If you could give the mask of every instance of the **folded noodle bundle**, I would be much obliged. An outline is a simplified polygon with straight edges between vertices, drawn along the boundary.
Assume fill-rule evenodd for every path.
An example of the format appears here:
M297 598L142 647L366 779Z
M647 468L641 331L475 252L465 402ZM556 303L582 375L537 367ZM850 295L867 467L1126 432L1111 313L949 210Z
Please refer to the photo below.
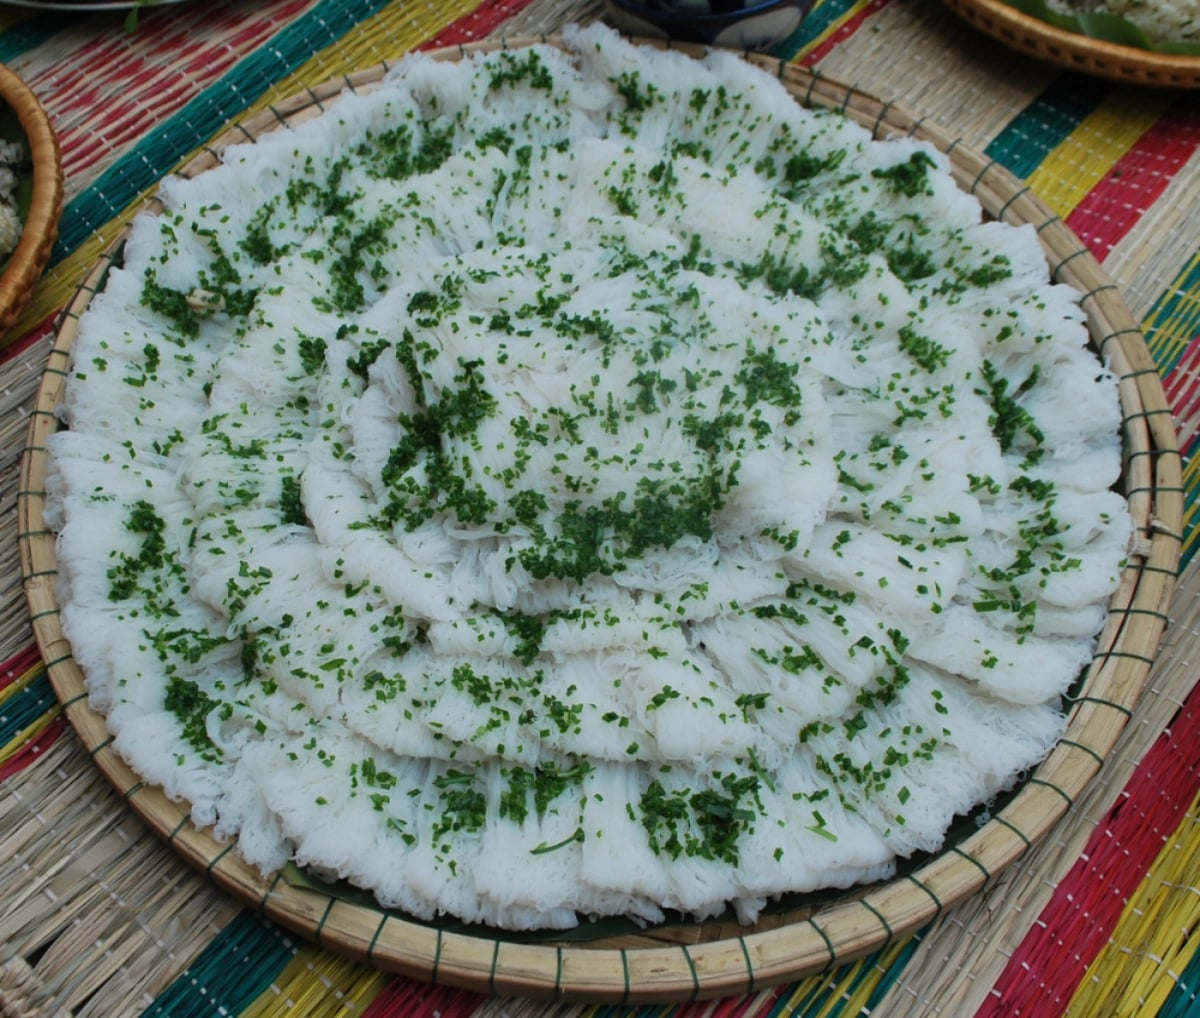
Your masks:
M983 221L977 201L955 187L944 155L913 139L878 141L841 116L802 109L772 77L725 52L695 58L629 44L600 26L568 31L563 48L541 45L441 62L412 55L369 94L348 94L322 116L227 150L219 168L162 185L163 211L133 223L122 261L80 321L61 432L53 437L49 483L59 544L63 625L121 755L266 873L289 861L369 889L384 906L512 928L568 927L589 916L756 915L774 897L885 878L907 854L938 849L953 818L1009 788L1062 734L1061 696L1086 664L1130 539L1125 501L1111 490L1121 466L1115 381L1091 352L1075 293L1050 282L1034 229Z

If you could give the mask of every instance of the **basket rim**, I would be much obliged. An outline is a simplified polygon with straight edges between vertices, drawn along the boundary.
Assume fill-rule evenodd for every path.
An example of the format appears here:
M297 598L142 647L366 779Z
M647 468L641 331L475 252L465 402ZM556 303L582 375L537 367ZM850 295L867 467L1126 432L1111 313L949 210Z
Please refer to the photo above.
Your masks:
M0 63L0 99L7 103L16 115L28 140L33 169L32 197L19 241L0 277L0 336L10 328L31 300L34 287L49 260L53 244L56 239L64 200L64 184L59 142L46 111L28 85L6 65Z
M1200 56L1156 52L1090 37L1052 25L1020 10L1001 0L942 0L944 5L966 20L973 27L1025 55L1064 69L1082 72L1117 82L1172 88L1200 88Z
M116 256L123 232L94 267L63 314L30 426L18 500L20 554L30 615L51 682L74 728L106 777L171 849L235 897L304 938L386 971L483 992L580 1001L662 1003L748 992L799 978L863 956L925 926L950 906L980 891L1048 832L1095 776L1131 716L1162 634L1180 556L1183 509L1180 456L1165 396L1144 339L1110 280L1084 246L1028 188L997 164L899 106L778 59L743 55L776 74L799 103L843 111L879 137L897 134L923 138L950 155L957 181L998 218L1035 224L1050 262L1051 277L1083 291L1093 342L1121 380L1128 495L1140 537L1110 607L1098 654L1070 707L1067 734L1002 810L970 836L899 878L854 890L835 901L749 928L721 929L719 924L694 924L674 942L632 947L625 943L524 942L497 930L480 935L440 929L289 882L283 871L266 880L225 845L192 825L185 806L140 781L113 749L103 718L89 708L83 678L62 632L54 599L54 538L42 520L46 437L59 425L53 409L61 398L78 316L91 300ZM179 169L186 176L215 166L225 146L249 141L280 123L319 114L346 90L369 89L390 68L387 62L297 93L229 129ZM545 42L562 46L560 36L490 40L432 51L432 58L453 60L475 53ZM645 44L700 54L702 47L649 41Z

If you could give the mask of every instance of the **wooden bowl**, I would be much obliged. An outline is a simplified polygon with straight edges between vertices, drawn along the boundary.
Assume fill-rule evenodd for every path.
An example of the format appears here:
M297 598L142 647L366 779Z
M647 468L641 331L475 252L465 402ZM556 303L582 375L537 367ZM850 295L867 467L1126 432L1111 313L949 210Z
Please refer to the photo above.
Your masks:
M944 4L974 27L1012 49L1041 62L1118 82L1149 86L1180 88L1200 88L1200 56L1162 53L1114 43L1062 29L1023 12L1001 0L943 0Z
M16 117L28 145L32 166L32 185L28 206L24 211L22 232L17 246L0 271L0 347L4 344L5 336L30 301L35 286L49 260L63 206L63 180L59 144L46 112L24 81L7 67L0 63L0 97Z

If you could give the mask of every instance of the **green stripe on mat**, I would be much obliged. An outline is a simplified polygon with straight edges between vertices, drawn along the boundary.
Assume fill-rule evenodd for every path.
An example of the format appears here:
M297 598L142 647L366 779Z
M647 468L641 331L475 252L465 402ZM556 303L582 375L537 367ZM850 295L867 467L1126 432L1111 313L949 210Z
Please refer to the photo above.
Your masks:
M159 126L148 143L139 144L114 163L65 207L51 261L60 261L161 178L186 155L214 136L229 120L241 114L273 86L321 50L337 42L347 32L386 6L389 0L323 0L242 61Z
M42 45L64 29L64 20L61 14L36 16L6 29L0 37L0 63L9 64L25 53Z
M174 1018L205 1018L209 1016L237 1016L267 990L294 956L295 948L280 931L244 910L224 927L195 960L153 1003L143 1014Z
M888 962L887 955L896 952L896 945L874 952L859 961L845 964L827 973L803 979L781 995L767 1014L767 1018L847 1018L876 1013L877 1006L901 975L920 946L921 935L921 931L904 941L898 953ZM859 1007L852 1012L846 1007L867 981L872 979L877 981Z
M4 747L20 733L56 706L56 698L47 676L44 671L7 702L0 704L0 748Z
M779 59L790 60L810 45L835 23L852 9L858 0L818 0L795 33L775 46L771 51L772 55Z
M1164 380L1174 371L1191 344L1200 334L1200 252L1196 252L1157 299L1141 323L1148 347ZM1184 494L1184 504L1180 571L1190 563L1197 549L1196 508L1200 493L1195 486L1189 486ZM1186 445L1183 450L1186 459L1189 451Z
M1200 250L1188 260L1183 269L1158 298L1142 322L1142 328L1149 348L1162 374L1167 375L1183 356L1191 342L1200 334Z
M1189 944L1193 952L1182 973L1173 974L1174 985L1166 1000L1157 1013L1156 1018L1193 1018L1197 1014L1198 998L1198 988L1200 988L1200 951L1195 950L1195 940Z
M985 150L986 155L1001 163L1018 177L1027 178L1054 148L1067 138L1098 105L1104 93L1096 83L1073 76L1066 76L1058 80L1016 116L993 140Z

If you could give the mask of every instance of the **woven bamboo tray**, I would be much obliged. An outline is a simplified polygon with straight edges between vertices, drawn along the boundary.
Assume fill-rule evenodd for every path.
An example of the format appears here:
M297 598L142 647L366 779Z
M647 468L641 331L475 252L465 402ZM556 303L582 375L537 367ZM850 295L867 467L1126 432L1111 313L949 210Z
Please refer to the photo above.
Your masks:
M58 140L45 111L22 78L0 63L0 101L7 105L15 115L28 143L32 164L32 192L19 243L0 271L0 342L30 301L34 287L47 263L56 237L63 200L63 180Z
M1056 27L1011 6L1003 0L943 0L944 4L977 29L1015 50L1042 62L1115 81L1140 85L1179 88L1200 88L1200 56L1160 53L1092 38Z
M1179 558L1182 509L1181 467L1171 418L1150 353L1115 288L1086 249L1028 189L997 165L902 110L788 64L750 56L776 74L801 104L840 109L878 135L907 134L927 139L949 152L958 184L977 195L990 214L1014 223L1033 222L1040 231L1054 278L1082 290L1095 346L1119 377L1124 419L1124 485L1139 537L1112 603L1096 657L1072 703L1067 736L992 820L895 879L767 915L751 928L727 921L675 924L590 939L522 936L416 922L279 873L265 880L233 851L190 823L186 808L140 780L113 751L103 718L89 708L83 676L61 631L55 596L55 543L43 520L46 437L61 425L55 411L61 399L79 316L102 285L120 244L103 257L65 310L32 417L19 501L20 554L35 633L53 684L79 737L109 780L168 846L232 895L289 929L333 950L391 972L486 992L584 1001L669 1002L745 992L797 978L874 951L928 923L953 904L983 889L1054 826L1101 767L1142 691L1163 631ZM183 175L197 175L216 165L227 143L250 141L279 125L320 115L344 89L367 90L384 75L382 65L295 96L236 126L182 168ZM511 40L440 52L441 58L530 41Z

